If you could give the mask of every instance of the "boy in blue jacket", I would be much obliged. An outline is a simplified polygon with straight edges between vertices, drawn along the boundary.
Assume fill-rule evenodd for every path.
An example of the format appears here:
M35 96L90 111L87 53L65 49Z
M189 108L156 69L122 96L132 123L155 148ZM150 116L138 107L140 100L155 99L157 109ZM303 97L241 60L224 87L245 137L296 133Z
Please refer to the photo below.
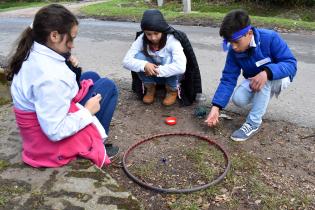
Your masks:
M212 108L205 122L211 127L218 124L220 110L226 107L232 95L232 100L237 106L244 107L250 104L251 108L244 124L237 130L232 133L231 139L235 141L244 141L251 137L257 133L262 122L262 118L266 111L270 98L274 95L278 96L282 90L286 88L292 81L296 73L297 67L297 62L286 43L275 31L264 29L258 29L251 26L250 19L247 13L242 10L233 10L226 15L222 23L220 30L220 36L223 37L223 48L228 51L225 65L219 85L212 100ZM241 69L244 79L234 92Z

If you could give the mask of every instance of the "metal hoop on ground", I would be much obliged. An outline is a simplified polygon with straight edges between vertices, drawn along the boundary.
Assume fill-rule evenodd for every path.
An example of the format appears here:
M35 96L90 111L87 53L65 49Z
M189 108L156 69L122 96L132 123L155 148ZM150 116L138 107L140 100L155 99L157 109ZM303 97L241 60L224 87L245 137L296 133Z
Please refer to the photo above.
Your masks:
M201 190L207 188L216 184L223 180L223 179L227 174L231 164L230 159L227 153L220 145L206 137L202 136L198 134L188 133L168 133L164 134L158 134L140 141L129 148L128 149L125 153L123 157L123 168L128 177L138 184L144 187L158 192L165 193L189 193ZM167 136L191 136L196 137L213 145L217 148L223 153L225 160L225 169L223 173L216 179L211 182L204 185L199 186L187 189L161 188L149 185L139 179L130 172L127 168L126 159L127 161L128 156L131 152L134 149L138 146L148 141L150 141L160 137L164 137Z

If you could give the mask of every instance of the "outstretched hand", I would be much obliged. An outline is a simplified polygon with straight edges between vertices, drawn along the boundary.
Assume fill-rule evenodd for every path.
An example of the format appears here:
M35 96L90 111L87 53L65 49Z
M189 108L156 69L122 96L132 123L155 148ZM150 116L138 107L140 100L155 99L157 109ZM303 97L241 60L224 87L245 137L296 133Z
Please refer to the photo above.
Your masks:
M211 110L206 120L205 121L209 127L213 127L217 125L219 122L219 108L215 106L212 106Z
M247 79L251 80L250 81L250 88L255 92L257 92L261 90L267 81L268 80L267 73L266 71L261 71L260 73L253 77Z

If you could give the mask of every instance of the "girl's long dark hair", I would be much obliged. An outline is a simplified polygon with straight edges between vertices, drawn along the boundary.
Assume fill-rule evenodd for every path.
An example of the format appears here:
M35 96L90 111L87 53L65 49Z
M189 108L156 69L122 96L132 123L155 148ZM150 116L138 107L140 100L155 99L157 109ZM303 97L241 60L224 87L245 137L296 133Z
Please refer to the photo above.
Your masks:
M145 56L150 57L150 55L148 53L148 45L152 44L151 43L147 38L147 37L144 32L143 39L143 52ZM162 33L162 36L159 43L159 49L163 48L166 44L167 40L167 33Z
M63 6L58 4L52 4L40 9L36 14L32 26L27 27L23 32L20 37L17 41L17 45L15 50L11 57L10 56L7 72L7 78L10 82L16 73L17 75L22 66L23 62L28 59L33 42L35 41L43 45L46 45L47 39L52 31L58 31L58 33L64 35L69 34L73 26L78 25L78 21L74 15L67 9Z

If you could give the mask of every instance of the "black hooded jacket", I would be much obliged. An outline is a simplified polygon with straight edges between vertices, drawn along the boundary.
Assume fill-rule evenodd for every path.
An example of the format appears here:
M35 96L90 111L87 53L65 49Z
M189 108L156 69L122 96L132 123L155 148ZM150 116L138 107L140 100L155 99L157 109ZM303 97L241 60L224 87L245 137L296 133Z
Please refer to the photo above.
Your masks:
M167 32L168 33L173 34L176 39L180 42L182 46L187 60L186 69L183 78L180 82L180 96L181 100L180 101L182 105L187 106L191 105L194 101L197 93L202 93L202 89L201 78L199 67L196 57L190 42L188 38L185 33L179 30L175 30L174 28L170 27ZM132 89L139 97L141 100L143 97L143 90L142 81L138 77L138 76L135 72L131 72L132 76ZM144 32L142 31L136 33L136 38Z

